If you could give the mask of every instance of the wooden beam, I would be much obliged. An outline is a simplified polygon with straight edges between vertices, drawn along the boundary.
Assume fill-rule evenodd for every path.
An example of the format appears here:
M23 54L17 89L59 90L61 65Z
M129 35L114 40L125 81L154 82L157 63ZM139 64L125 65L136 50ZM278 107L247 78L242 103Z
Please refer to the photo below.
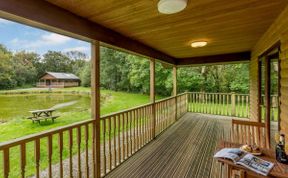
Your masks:
M231 63L243 61L250 61L251 55L251 53L249 52L239 52L241 53L236 53L224 54L209 56L204 56L185 58L178 58L176 61L176 65L191 65L208 64L227 63Z
M91 77L91 91L92 95L91 99L92 105L92 118L96 119L95 120L95 125L93 128L95 133L95 138L93 148L95 152L94 159L96 164L92 166L94 166L94 177L99 178L101 177L100 160L100 45L98 41L94 41L91 45L91 60L92 64Z
M156 113L155 106L155 59L150 59L150 101L152 104L152 135L154 139L156 136L156 115L155 111Z
M6 0L4 1L0 1L0 17L15 21L47 30L77 38L91 42L94 40L96 40L121 48L146 56L161 60L168 63L175 64L174 58L150 47L140 42L133 39L127 37L119 33L98 24L76 15L68 11L50 3L46 1L38 0Z

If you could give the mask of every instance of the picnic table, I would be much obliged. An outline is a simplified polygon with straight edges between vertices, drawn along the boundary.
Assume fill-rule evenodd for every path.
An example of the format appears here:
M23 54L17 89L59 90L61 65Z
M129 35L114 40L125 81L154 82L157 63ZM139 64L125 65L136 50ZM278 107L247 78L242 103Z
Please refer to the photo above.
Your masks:
M44 110L39 110L29 111L33 116L27 118L27 119L31 119L33 122L33 124L36 120L39 124L41 120L45 120L45 121L49 119L53 120L52 121L53 123L55 119L59 117L60 116L53 116L53 111L54 113L55 109L42 109Z

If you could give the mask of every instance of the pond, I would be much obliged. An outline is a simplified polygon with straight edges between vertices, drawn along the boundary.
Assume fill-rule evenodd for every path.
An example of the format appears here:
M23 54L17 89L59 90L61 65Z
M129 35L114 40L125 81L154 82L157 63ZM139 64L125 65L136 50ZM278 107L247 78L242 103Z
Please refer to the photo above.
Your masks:
M90 95L66 94L26 94L24 95L0 95L0 122L6 122L12 119L19 118L23 118L27 117L31 115L28 111L35 110L52 108L57 110L57 112L63 113L71 111L82 111L90 109Z

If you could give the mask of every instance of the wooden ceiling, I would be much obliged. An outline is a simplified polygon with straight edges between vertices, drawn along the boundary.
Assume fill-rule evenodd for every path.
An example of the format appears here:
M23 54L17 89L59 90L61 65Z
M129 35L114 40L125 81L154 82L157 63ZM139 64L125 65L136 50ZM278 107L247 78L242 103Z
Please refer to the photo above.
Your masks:
M257 41L272 23L285 7L288 3L288 0L193 0L189 0L187 8L183 11L177 14L169 15L160 14L157 9L158 0L61 0L47 0L50 2L75 14L113 30L118 32L123 35L138 41L175 58L186 58L198 56L208 56L222 54L250 51ZM205 40L209 42L206 47L194 49L190 47L190 42L200 40Z

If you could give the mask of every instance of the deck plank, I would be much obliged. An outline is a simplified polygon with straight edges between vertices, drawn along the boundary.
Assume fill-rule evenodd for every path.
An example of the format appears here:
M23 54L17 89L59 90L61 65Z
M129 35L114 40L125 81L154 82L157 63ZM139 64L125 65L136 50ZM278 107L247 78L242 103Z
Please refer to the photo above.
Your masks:
M224 116L218 116L192 113L186 113L179 121L157 138L134 155L113 171L106 176L108 178L118 178L122 177L145 178L175 177L188 178L206 178L213 177L214 171L210 170L217 165L213 160L213 155L216 147L219 140L225 137L228 138L232 119Z

